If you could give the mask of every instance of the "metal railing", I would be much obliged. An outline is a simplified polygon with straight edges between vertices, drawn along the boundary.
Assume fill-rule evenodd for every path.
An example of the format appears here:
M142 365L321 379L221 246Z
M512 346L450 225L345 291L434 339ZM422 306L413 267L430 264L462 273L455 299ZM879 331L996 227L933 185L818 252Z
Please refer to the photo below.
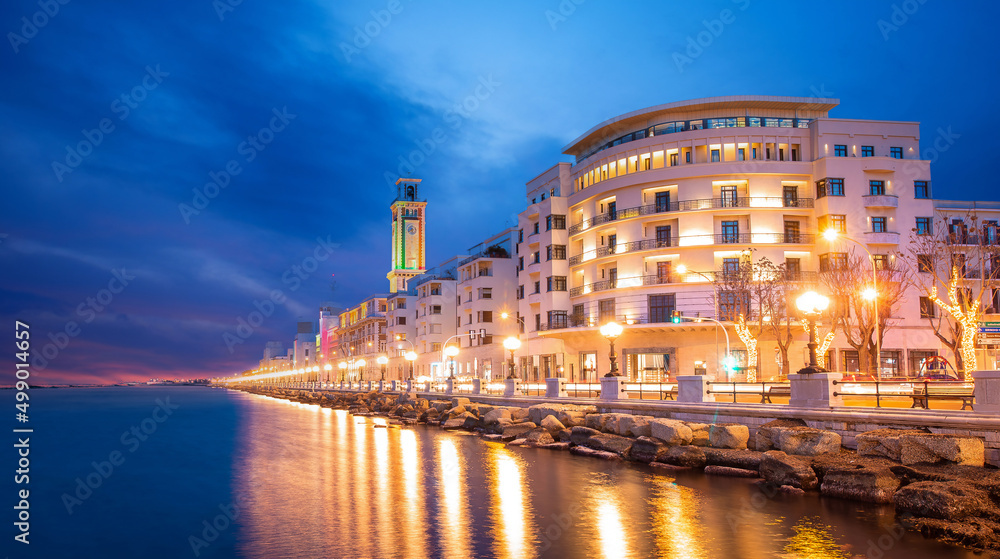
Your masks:
M842 386L843 389L834 391L833 396L866 397L874 397L876 406L881 408L883 399L912 399L911 408L918 408L930 409L930 400L962 400L962 410L973 408L974 392L972 383L922 380L904 381L895 380L891 381L850 381L838 380L832 382L836 386Z
M749 383L731 382L708 382L709 387L708 394L724 394L732 397L732 402L736 404L738 395L749 395L760 396L759 403L764 404L765 403L774 404L770 397L777 396L790 396L790 384L786 383L772 382Z
M754 197L719 197L715 198L677 201L626 208L604 213L582 221L569 227L568 233L572 235L591 227L614 221L622 220L645 215L650 215L680 211L692 211L708 209L729 208L810 208L814 207L814 198Z

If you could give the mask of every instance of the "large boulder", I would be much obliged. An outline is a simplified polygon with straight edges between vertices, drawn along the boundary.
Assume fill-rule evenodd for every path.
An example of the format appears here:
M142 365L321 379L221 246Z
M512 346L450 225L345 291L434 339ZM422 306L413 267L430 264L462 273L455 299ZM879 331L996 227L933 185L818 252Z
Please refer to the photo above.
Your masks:
M662 441L669 446L686 445L691 444L693 436L692 429L682 421L668 419L656 418L649 421L651 436Z
M540 422L540 426L546 429L550 434L554 435L566 428L554 415L548 415L543 418Z
M599 433L590 437L585 445L595 449L616 453L622 456L627 456L630 449L634 441L626 437L605 433Z
M465 418L453 418L447 420L441 424L442 428L447 430L460 429L464 427L465 423Z
M897 511L909 513L919 516L952 520L960 520L973 516L989 516L995 513L987 492L966 481L948 482L924 481L910 484L898 490L893 498Z
M579 418L578 421L570 421L577 424L582 424L586 413L596 411L595 406L583 406L567 404L558 404L547 403L534 405L528 408L528 420L540 425L543 419L548 416L554 416L562 422L561 416L568 419L573 418Z
M776 436L777 442L772 435L772 442L776 442L779 449L787 454L811 456L830 453L839 453L842 446L842 438L837 432L815 429L807 427L796 426L774 428L771 433Z
M600 431L588 427L576 426L571 429L570 442L577 445L587 445L588 442L591 436L600 434Z
M451 400L451 407L468 406L470 403L470 399L465 397L453 397Z
M700 447L689 445L668 447L667 453L659 461L670 465L697 468L703 468L706 464L706 458L705 451Z
M604 423L603 432L621 435L624 431L624 426L623 424L626 420L626 418L631 418L631 414L613 413L608 413L603 415L605 416Z
M856 435L857 453L862 456L876 456L888 458L897 462L901 460L902 437L906 435L918 435L927 434L923 431L913 430L890 429L886 428L873 430Z
M984 440L976 437L940 434L910 434L901 437L900 461L905 465L920 463L937 463L941 462L983 467L985 458Z
M712 424L709 429L709 446L716 448L735 449L746 449L749 438L749 430L747 426L738 424Z
M649 437L651 433L650 424L651 416L633 415L625 415L618 420L618 430L617 434L624 436L638 437L643 436Z
M585 416L585 421L584 425L585 427L599 431L603 431L609 414L592 413Z
M504 419L511 420L511 414L509 409L503 408L495 408L487 413L484 419L484 424L489 425L499 423L500 419Z
M519 407L511 408L511 418L515 423L519 423L527 420L529 413L528 408Z
M585 425L587 413L584 409L589 408L594 408L591 406L577 406L581 409L564 410L559 412L556 417L559 421L567 427L571 427L579 425Z
M633 444L628 455L630 459L646 463L653 462L662 462L666 456L669 446L658 440L650 437L640 436Z
M774 436L774 431L776 428L793 427L805 427L806 423L800 419L777 419L763 424L757 428L754 438L754 449L760 452L779 449L777 440Z
M453 407L447 411L447 415L451 417L458 417L468 412L465 406L460 404L460 405Z
M764 453L759 466L759 473L767 483L778 486L786 485L805 490L817 489L818 483L817 476L807 461L801 458L790 456L783 452L771 450Z
M894 494L900 485L899 479L886 467L877 468L861 466L855 467L844 467L831 469L824 472L820 489L822 495L867 502L878 503L891 503Z
M527 436L526 434L537 427L534 423L528 422L522 422L524 423L512 424L504 427L502 434L502 440L509 441Z
M692 437L691 444L697 446L708 447L710 439L710 424L686 422L686 425L692 430Z
M549 431L545 428L539 427L528 432L526 438L529 443L539 445L550 444L555 442Z
M721 449L707 447L703 449L706 458L707 464L741 469L758 470L763 454L759 452L747 450Z

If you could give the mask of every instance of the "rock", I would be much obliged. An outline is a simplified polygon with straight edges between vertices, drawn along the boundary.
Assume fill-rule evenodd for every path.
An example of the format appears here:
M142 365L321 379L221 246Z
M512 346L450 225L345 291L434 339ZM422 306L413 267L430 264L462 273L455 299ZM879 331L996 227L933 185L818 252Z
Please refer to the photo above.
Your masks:
M691 445L683 445L679 446L669 447L667 453L660 461L673 465L694 468L703 468L706 464L706 458L704 450L699 447Z
M415 398L415 409L425 410L429 408L429 401L425 398Z
M585 445L598 450L618 453L620 456L626 456L633 444L633 440L628 438L612 434L604 433L599 433L590 437Z
M931 463L943 462L982 467L985 459L984 440L974 437L940 434L912 434L900 436L901 445L900 460L904 465L924 462Z
M820 489L822 495L867 502L878 503L891 503L894 494L901 484L899 480L887 467L877 468L859 466L854 468L846 467L830 469L824 472Z
M959 522L940 519L906 516L900 520L905 525L918 531L926 537L935 539L949 544L963 546L976 550L986 549L995 551L1000 550L1000 522L993 521L977 518L968 518Z
M484 434L483 436L482 434L482 439L488 441L497 442L502 440L502 435L498 434Z
M709 446L716 448L737 449L746 449L749 438L749 430L747 426L736 424L712 424L709 429Z
M564 429L558 433L555 438L560 442L571 442L571 429Z
M503 439L508 441L525 436L529 432L537 427L534 423L528 422L516 424L505 426L502 433Z
M607 420L607 414L599 414L596 413L592 414L585 415L585 427L599 431L603 431L605 428L605 424Z
M628 414L614 413L608 413L603 415L605 416L603 429L601 429L602 432L620 435L623 431L623 425L621 425L624 419L630 415Z
M574 444L579 445L586 445L592 435L600 434L600 432L592 428L580 426L576 426L571 429L570 441Z
M562 422L561 415L566 418L577 416L581 418L579 422L573 422L579 424L583 422L583 418L586 413L597 411L594 406L583 406L567 404L556 404L547 403L534 405L528 408L528 420L538 424L547 416L554 416Z
M926 434L922 431L914 430L886 429L877 429L856 435L857 453L862 456L881 456L898 462L901 458L901 437L905 435L915 435Z
M500 419L504 419L511 420L511 415L510 410L503 408L495 408L487 413L484 419L485 425L490 425L498 423Z
M502 432L502 428L513 424L512 420L508 418L501 418L496 422L495 426L500 427L500 431Z
M465 423L465 418L452 418L454 419L449 419L442 423L441 427L446 430L459 429L463 428Z
M549 444L537 445L537 448L541 448L553 450L567 450L571 447L569 442L554 442Z
M643 436L648 437L651 435L650 424L651 416L633 415L625 415L619 419L618 426L618 430L617 434L624 436L638 437Z
M993 507L985 490L978 488L967 481L947 482L923 481L910 484L899 489L892 498L898 512L910 513L918 516L952 520L961 520L973 516L989 516Z
M709 424L685 422L688 427L692 430L692 436L691 445L705 447L709 446Z
M453 407L446 413L453 417L460 416L468 412L464 405L458 405L460 406Z
M516 407L511 409L511 419L516 423L525 421L528 417L529 412L527 408Z
M780 427L772 429L772 441L776 443L779 449L785 453L795 455L814 456L820 454L839 453L842 447L841 435L832 431L820 430L807 427L797 426L793 427Z
M706 464L758 471L763 454L760 452L747 450L721 449L707 447L703 449L706 459Z
M669 446L687 445L691 444L693 436L692 430L684 422L670 419L655 418L649 421L651 436L662 441Z
M567 427L571 427L579 425L585 425L586 412L578 410L565 410L558 413L556 417L563 424ZM588 408L592 408L592 406L587 406Z
M470 414L465 417L463 425L463 429L469 430L473 430L482 427L481 421L476 417Z
M451 405L453 408L463 406L467 406L471 403L469 398L463 397L453 397L451 400Z
M708 475L714 475L731 477L752 478L759 478L759 473L755 470L751 470L713 465L709 465L704 468L704 473Z
M587 456L609 460L622 460L621 456L613 452L597 450L583 446L570 447L570 453L583 456Z
M790 456L783 452L771 450L764 453L759 468L760 475L769 483L773 485L788 485L805 490L815 489L818 485L818 478L807 461L797 457Z
M679 466L674 465L662 462L650 462L649 466L659 469L671 471L689 470L689 467Z
M629 452L629 458L633 460L647 463L657 461L661 461L666 455L668 447L662 442L654 438L642 436L637 439L633 444Z
M544 417L541 421L540 426L546 429L550 434L554 435L561 431L565 429L565 427L554 415L549 415Z
M754 449L761 452L769 450L778 449L778 442L773 433L774 429L788 427L806 427L806 423L800 419L777 419L763 424L757 428L754 438Z
M529 443L545 445L543 444L550 444L555 442L549 431L545 428L539 427L528 432L526 438Z
M523 445L527 443L527 439L525 438L518 438L510 441L506 443L508 444L506 445L513 446L519 446Z

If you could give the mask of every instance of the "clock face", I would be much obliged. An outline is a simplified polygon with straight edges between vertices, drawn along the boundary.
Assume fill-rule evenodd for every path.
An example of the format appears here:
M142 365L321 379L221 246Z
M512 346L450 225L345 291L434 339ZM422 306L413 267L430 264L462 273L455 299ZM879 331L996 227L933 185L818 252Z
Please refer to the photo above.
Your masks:
M412 224L407 227L407 233L411 235L415 235L417 231L416 227Z

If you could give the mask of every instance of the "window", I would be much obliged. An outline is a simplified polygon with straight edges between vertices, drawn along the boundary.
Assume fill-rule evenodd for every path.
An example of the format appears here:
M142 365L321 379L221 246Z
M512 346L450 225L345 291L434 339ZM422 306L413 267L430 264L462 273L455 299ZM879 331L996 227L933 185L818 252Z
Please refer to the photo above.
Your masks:
M397 322L396 320L397 325L406 325L406 317L402 316L398 317L397 318Z
M657 279L658 283L669 283L671 280L672 265L670 261L661 261L656 263L657 265Z
M655 230L656 234L656 248L672 247L672 228L669 224L665 226L657 226Z
M685 153L685 157L686 163L691 163L691 151L686 151Z
M661 192L655 192L655 212L665 212L670 211L670 191L663 191Z
M541 330L541 316L540 314L536 314L534 315L535 321L535 331L537 331Z
M847 145L834 145L834 155L837 157L847 157Z
M600 326L615 319L615 299L603 299L598 301L598 320Z
M483 323L492 323L492 311L478 311L478 322Z
M903 151L902 147L890 147L890 157L897 159L903 159Z
M739 270L740 261L739 258L723 258L722 267L722 272L724 276L729 276L737 274Z
M662 323L671 321L671 316L676 308L675 294L668 294L650 295L648 304L649 312L649 323Z
M564 276L551 276L547 278L547 291L567 291L567 278Z
M535 251L537 252L532 253L532 263L536 264L541 262L540 261L540 252Z
M847 253L827 253L819 256L820 272L825 272L847 268Z
M615 253L616 248L617 244L617 234L610 234L607 238L608 253L612 254Z
M523 233L523 229L520 229L518 233L518 241L519 243L523 243L524 237Z
M722 221L721 226L722 230L721 243L739 243L739 223L735 220L731 221Z
M533 223L533 233L531 234L538 234L539 232L539 224L540 223L537 222Z
M566 245L548 245L546 251L547 249L547 260L566 260Z
M432 352L440 352L441 350L441 343L437 342L432 342L431 347Z
M870 195L874 196L879 195L885 195L885 182L882 180L869 180L870 188Z
M492 299L492 288L479 288L479 299Z
M714 162L720 162L720 150L716 149L712 150L711 151L711 161Z
M572 309L571 322L571 326L585 326L584 309L584 304L575 304Z
M746 148L738 148L737 153L737 160L742 161L746 159Z
M432 284L430 291L430 295L441 295L441 288L440 284Z
M678 165L678 154L676 153L671 153L670 156L670 166L674 166Z
M785 258L785 272L788 279L792 281L799 281L801 278L801 260L798 258Z
M918 199L925 199L930 198L929 185L929 181L914 181L914 197Z
M520 300L524 298L524 286L520 284L517 288L516 293L516 297L519 301Z
M932 256L927 254L920 254L916 257L918 269L918 272L929 273L933 271L933 263Z
M889 269L890 263L889 255L883 254L875 254L872 256L874 268L877 270L885 270Z
M749 292L743 291L721 290L718 292L719 320L736 320L741 313L749 319L750 311L750 296Z
M524 257L522 256L519 257L518 271L523 271L524 269Z
M932 235L932 218L928 217L916 217L916 226L915 230L917 235Z
M862 157L873 157L874 155L874 147L872 146L862 146Z
M617 219L616 205L616 201L612 201L607 204L607 213L609 220L613 220Z
M540 281L535 281L534 284L534 289L533 293L536 294L540 293Z
M798 187L793 185L785 185L783 188L783 203L785 207L798 207Z
M549 329L560 328L564 328L568 327L568 315L567 311L561 310L555 311L548 311L547 316Z
M929 297L919 297L919 306L920 318L925 319L934 318L936 317L935 310L935 305Z
M800 223L797 221L784 221L784 237L783 242L796 244L801 242L800 229Z
M552 214L554 215L549 216L551 221L551 229L560 230L566 229L566 215Z
M872 232L881 233L887 231L887 217L882 216L878 217L872 217L871 220L872 228Z
M844 178L825 178L817 182L817 198L822 198L826 196L844 196Z
M737 185L723 185L720 190L722 207L738 207L737 189Z
M840 233L847 233L846 226L846 215L838 214L831 214L818 217L818 226L821 233L829 229L833 229Z

